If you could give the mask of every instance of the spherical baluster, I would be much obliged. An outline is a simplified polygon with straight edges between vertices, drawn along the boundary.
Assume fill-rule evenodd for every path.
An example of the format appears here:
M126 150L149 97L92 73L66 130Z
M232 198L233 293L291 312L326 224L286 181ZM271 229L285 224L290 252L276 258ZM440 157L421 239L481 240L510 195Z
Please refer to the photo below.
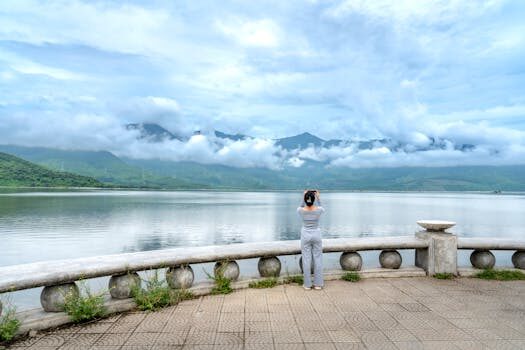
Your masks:
M176 289L186 289L191 287L193 283L194 279L194 273L192 268L188 265L180 265L182 266L170 267L166 272L166 279L170 287Z
M346 271L357 271L361 270L362 266L362 259L359 253L355 252L345 252L341 254L340 259L340 264L342 269Z
M139 276L136 272L131 273L112 276L109 281L109 291L112 298L117 299L124 299L132 297L133 292L135 288L139 288L141 284L141 280Z
M490 269L494 267L496 260L494 255L488 250L474 250L470 256L470 260L472 264L475 268L482 269Z
M517 250L512 256L512 262L515 268L521 269L525 269L525 251L523 250Z
M281 263L280 261L277 257L273 256L271 257L264 257L259 259L258 266L258 270L260 274L261 277L277 277L280 275L281 267Z
M79 295L79 289L77 285L73 282L74 283L66 283L58 285L44 287L41 293L40 300L44 311L49 312L60 312L64 310L64 305L68 297L75 297Z
M240 274L240 271L239 266L236 261L220 261L215 264L214 269L214 273L216 277L220 273L221 273L223 277L224 277L233 281L237 280Z
M384 250L380 253L379 258L379 260L381 267L385 268L394 269L399 269L402 263L402 258L399 252L395 250Z

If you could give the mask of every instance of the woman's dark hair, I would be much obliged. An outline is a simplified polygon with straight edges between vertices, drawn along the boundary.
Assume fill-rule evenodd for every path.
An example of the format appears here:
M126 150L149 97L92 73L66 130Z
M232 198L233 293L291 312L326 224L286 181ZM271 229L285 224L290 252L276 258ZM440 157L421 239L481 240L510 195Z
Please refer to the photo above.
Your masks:
M314 204L315 200L315 191L307 191L304 195L304 202L305 202L307 206L311 206Z

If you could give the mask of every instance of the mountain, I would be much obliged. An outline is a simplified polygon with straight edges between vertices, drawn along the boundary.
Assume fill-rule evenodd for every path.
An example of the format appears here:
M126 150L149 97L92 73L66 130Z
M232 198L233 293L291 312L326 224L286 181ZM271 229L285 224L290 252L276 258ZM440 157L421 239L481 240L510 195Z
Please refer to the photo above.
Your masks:
M251 137L241 134L229 134L221 132L222 131L215 130L214 133L216 137L225 139L229 139L235 141L243 140Z
M25 186L30 187L108 187L94 178L64 172L60 172L47 169L43 167L6 153L0 152L0 186L17 187Z
M125 162L111 153L106 151L87 151L65 150L37 147L30 147L7 145L0 145L0 152L5 152L54 170L65 171L95 178L101 182L117 186L128 187L185 189L190 188L207 188L206 185L197 184L190 180L178 179L171 177L165 177L153 174L145 169L131 165Z
M301 134L289 137L282 138L276 140L276 145L280 146L285 149L288 150L298 149L302 149L306 148L311 145L318 147L322 146L325 142L324 140L318 137L307 132Z
M151 123L133 123L131 124L127 124L126 127L127 130L139 130L140 134L139 139L144 139L150 142L161 142L165 140L172 140L176 139L183 142L183 138L175 135L161 126L157 124Z
M298 168L289 167L281 170L272 170L264 168L237 168L223 165L203 164L188 162L176 162L155 160L123 159L128 163L146 169L155 174L168 177L173 176L180 179L190 179L196 182L206 184L212 188L235 189L288 190L315 187L330 190L407 191L490 191L498 190L507 191L525 191L525 166L479 166L428 168L424 167L380 168L351 169L347 168L326 168L323 163L310 161Z
M293 189L301 187L301 181L295 177L291 177L285 172L275 171L265 168L238 168L230 166L215 164L201 164L194 162L178 162L149 159L136 159L122 158L127 162L132 165L143 168L150 172L161 176L170 177L174 177L178 179L190 179L195 182L208 185L208 187L218 189L257 189L261 190L284 189Z

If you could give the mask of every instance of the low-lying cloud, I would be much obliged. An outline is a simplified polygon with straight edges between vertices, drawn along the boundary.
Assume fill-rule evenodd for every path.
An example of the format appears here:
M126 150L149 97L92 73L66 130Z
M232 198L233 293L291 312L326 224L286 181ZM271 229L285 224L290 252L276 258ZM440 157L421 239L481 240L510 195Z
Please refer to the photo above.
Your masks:
M182 141L176 139L157 142L141 138L139 130L128 130L120 117L79 114L73 117L63 118L54 115L39 119L18 116L0 120L0 134L4 135L0 143L65 149L102 150L109 151L120 157L174 161L185 161L247 168L256 167L277 170L287 167L300 168L310 161L320 162L328 167L341 167L360 168L417 166L434 167L472 165L500 165L525 164L525 132L503 128L493 128L486 125L460 122L437 126L428 135L419 130L407 131L399 139L385 138L370 142L366 148L361 146L358 140L347 140L337 145L318 147L311 145L303 149L286 150L279 146L275 140L268 138L248 138L237 140L216 137L212 132L193 135ZM169 100L163 101L171 112L177 105ZM176 134L182 131L170 129Z

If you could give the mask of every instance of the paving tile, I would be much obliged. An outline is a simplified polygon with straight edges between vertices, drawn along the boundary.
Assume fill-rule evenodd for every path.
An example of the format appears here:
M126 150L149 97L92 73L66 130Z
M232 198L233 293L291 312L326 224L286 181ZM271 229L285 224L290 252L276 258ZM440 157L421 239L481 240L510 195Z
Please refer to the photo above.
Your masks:
M274 346L273 343L267 343L261 344L263 343L256 343L250 344L246 343L244 347L245 350L274 350Z
M156 339L159 335L159 333L132 333L126 341L124 345L127 346L137 345L143 346L150 345L154 344L154 343Z
M226 333L218 332L215 337L214 344L219 345L243 345L244 341L244 337L243 333L239 332L238 333L230 332Z
M245 344L273 344L273 336L272 332L265 331L263 332L247 332L244 334Z
M305 350L305 345L301 343L276 343L278 344L274 344L274 349L277 350Z
M357 334L350 330L338 330L334 331L329 331L327 332L332 341L337 343L344 342L344 343L351 342L360 342L360 338Z
M200 345L213 345L215 340L215 337L216 333L214 332L204 331L194 330L190 330L186 339L185 344Z
M324 343L331 342L331 338L328 333L327 331L314 331L302 330L300 331L301 337L304 343Z
M155 347L162 346L164 346L183 345L186 338L187 334L186 332L182 332L178 333L163 333L159 334L154 343Z
M99 338L97 340L94 344L97 346L120 346L124 344L127 340L131 334L121 333L111 334L113 333L107 333L105 334L104 334Z
M418 340L410 331L401 329L385 329L387 330L382 330L388 339L394 342L417 342Z
M297 343L301 343L303 342L301 336L299 332L291 331L274 331L273 333L272 331L274 342L274 344L284 344Z
M400 278L396 279L369 279L356 284L349 284L342 281L327 281L326 288L320 292L305 292L300 286L286 285L270 290L241 290L226 296L209 296L183 302L178 305L155 312L129 312L88 324L71 326L40 333L34 337L15 342L10 349L64 350L119 350L245 349L442 349L525 349L525 298L525 282L513 283L459 279L452 281L437 281L427 278Z

